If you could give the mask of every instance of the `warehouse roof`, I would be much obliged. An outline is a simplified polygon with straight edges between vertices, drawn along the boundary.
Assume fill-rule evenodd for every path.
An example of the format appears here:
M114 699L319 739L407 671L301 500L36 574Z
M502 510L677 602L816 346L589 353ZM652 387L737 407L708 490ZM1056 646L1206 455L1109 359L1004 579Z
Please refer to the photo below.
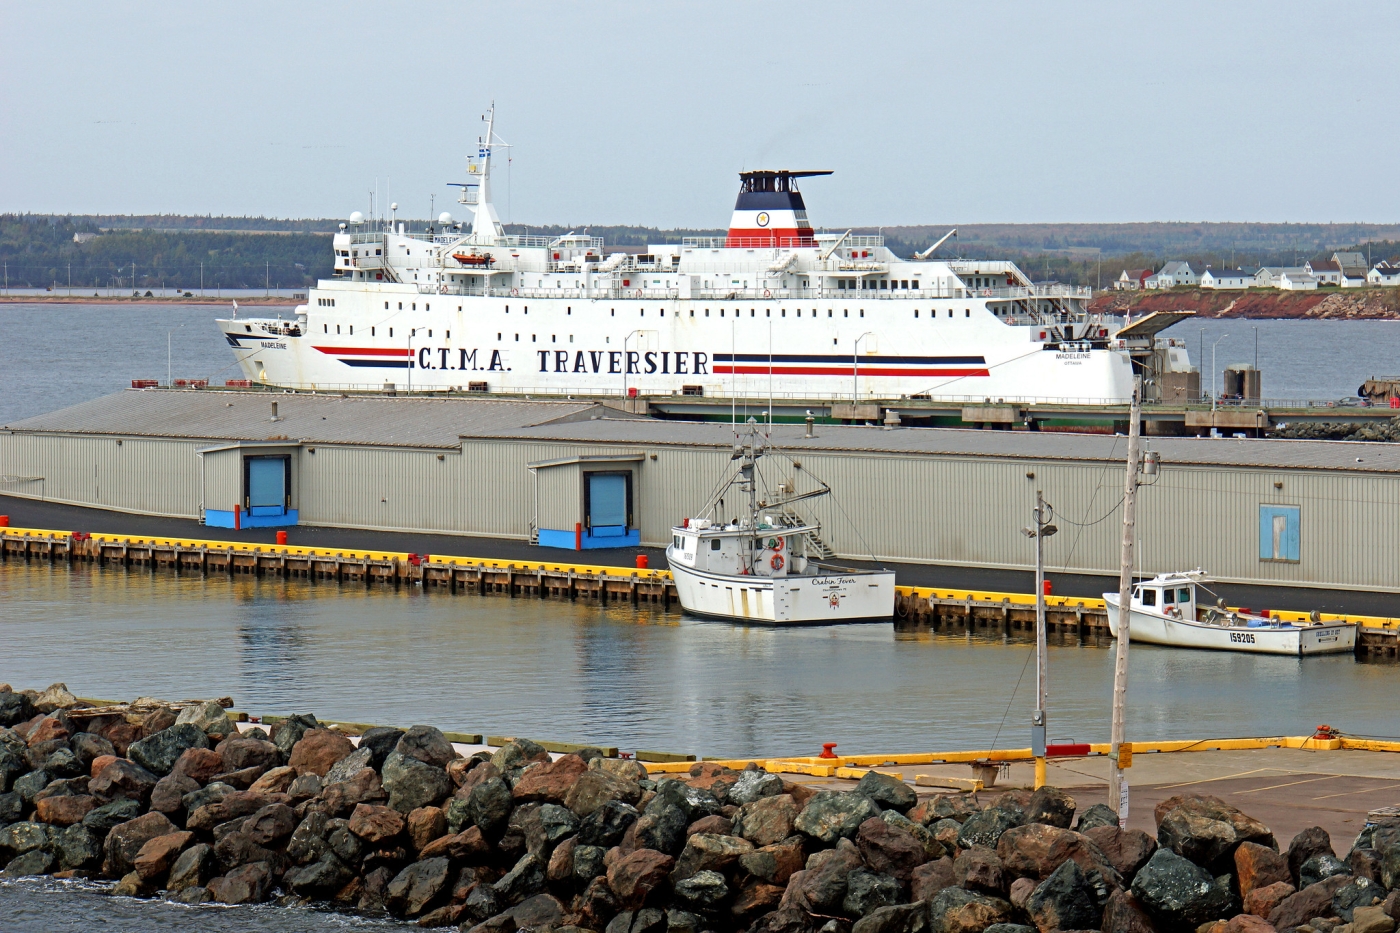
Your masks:
M65 434L92 434L234 441L293 440L308 443L456 448L463 433L516 429L577 418L630 416L591 402L408 397L404 398L223 391L150 389L125 391L3 426L8 431ZM272 405L278 406L274 422Z
M898 428L891 430L873 426L816 425L813 438L805 437L805 425L776 423L772 429L772 444L790 453L840 451L888 455L914 454L1040 460L1122 461L1126 454L1127 438L1113 435L939 428ZM1270 439L1144 437L1143 448L1158 452L1164 463L1215 466L1342 470L1364 472L1400 473L1400 444ZM735 433L729 424L647 420L625 421L584 421L477 432L468 436L577 443L732 447Z
M633 416L591 401L316 395L301 393L252 393L233 390L130 390L3 426L11 432L184 438L212 441L287 441L308 443L452 449L464 438L609 445L731 447L735 433L728 423L667 421ZM1126 437L1112 435L932 428L884 428L877 426L816 425L813 438L804 437L805 424L775 424L772 429L773 444L795 454L803 451L972 457L1025 460L1120 461L1126 454ZM1400 474L1400 444L1302 440L1150 437L1142 443L1170 464L1288 469L1318 469ZM277 403L277 421L272 420L272 403Z

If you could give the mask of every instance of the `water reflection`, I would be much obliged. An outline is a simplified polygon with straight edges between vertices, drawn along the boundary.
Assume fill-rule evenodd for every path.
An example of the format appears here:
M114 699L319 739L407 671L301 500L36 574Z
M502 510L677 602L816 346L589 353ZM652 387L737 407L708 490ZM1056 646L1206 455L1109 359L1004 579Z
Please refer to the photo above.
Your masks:
M623 606L387 590L266 578L233 580L12 564L0 567L0 680L36 688L61 679L81 694L112 697L233 695L239 707L263 713L313 712L326 717L399 724L427 722L449 729L712 755L810 754L835 741L843 752L892 752L1026 744L1032 696L1031 641L1022 633L973 635L865 624L781 630L704 621ZM1400 668L1336 657L1303 660L1134 646L1130 682L1130 733L1146 739L1306 733L1323 721L1358 735L1394 732L1386 701ZM1112 669L1111 643L1056 634L1050 648L1050 730L1053 737L1095 741L1105 736Z

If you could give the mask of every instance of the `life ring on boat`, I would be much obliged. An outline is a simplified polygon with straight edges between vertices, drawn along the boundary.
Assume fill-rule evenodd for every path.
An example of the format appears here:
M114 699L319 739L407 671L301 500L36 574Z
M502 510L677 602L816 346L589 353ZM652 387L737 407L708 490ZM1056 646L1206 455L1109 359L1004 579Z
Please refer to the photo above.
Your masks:
M771 568L776 571L782 569L784 565L784 557L780 554L774 554L770 561Z
M770 289L763 289L763 298L770 298L772 297Z
M635 289L633 297L637 298L641 298L643 294L641 289Z
M784 539L779 537L768 539L767 548L776 552L781 552L784 547Z
M519 294L519 288L512 288L510 291L510 295L513 297L517 297Z
M440 294L447 294L448 290L448 286L445 284L440 285L438 290Z

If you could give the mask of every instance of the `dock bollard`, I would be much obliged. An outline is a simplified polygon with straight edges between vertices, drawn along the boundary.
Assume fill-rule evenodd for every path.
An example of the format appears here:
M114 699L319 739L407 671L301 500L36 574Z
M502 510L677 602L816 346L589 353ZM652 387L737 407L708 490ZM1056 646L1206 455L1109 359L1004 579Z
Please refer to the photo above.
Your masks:
M276 544L281 545L287 545L287 532L283 530L276 531Z
M636 557L636 569L648 569L649 563L648 555L644 554L638 554Z
M835 759L841 757L836 755L834 750L836 749L838 743L823 743L823 752L817 757L823 759Z
M9 527L9 515L0 515L0 527Z

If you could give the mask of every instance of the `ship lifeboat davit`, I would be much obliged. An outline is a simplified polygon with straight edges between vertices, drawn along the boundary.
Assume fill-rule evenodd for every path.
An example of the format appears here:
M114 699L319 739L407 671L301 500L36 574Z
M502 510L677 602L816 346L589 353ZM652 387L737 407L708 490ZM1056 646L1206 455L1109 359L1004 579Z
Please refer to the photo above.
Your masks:
M494 257L488 254L478 254L474 253L466 254L458 252L453 254L453 258L464 266L473 267L488 267L494 263Z

